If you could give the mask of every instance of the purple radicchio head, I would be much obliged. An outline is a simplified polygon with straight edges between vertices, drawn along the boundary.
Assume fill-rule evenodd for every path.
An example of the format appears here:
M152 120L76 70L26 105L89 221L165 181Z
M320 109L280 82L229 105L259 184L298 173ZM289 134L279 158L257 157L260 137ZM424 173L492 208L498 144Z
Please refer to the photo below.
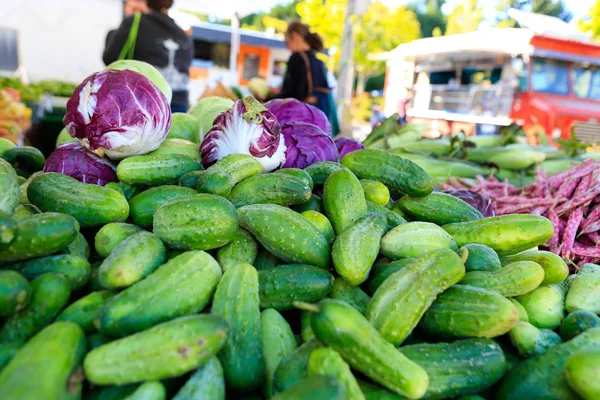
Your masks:
M442 192L461 199L478 210L482 213L484 217L491 217L495 216L495 212L493 204L490 198L479 193L470 191L465 189L457 189L453 190L446 190Z
M282 131L287 149L286 161L283 168L298 168L302 169L316 162L328 161L339 162L339 155L336 147L332 139L317 126L309 123L301 122L293 122L283 125Z
M208 167L229 154L245 154L253 156L263 167L264 172L268 172L281 167L285 161L286 147L279 123L274 115L255 99L250 96L236 102L231 109L218 115L214 121L214 125L207 134L200 147L203 167Z
M81 140L82 144L101 156L105 154L110 158L117 160L131 156L145 154L159 147L169 130L171 122L170 104L158 87L142 74L129 70L105 70L91 75L78 86L69 100L64 122L70 135Z
M334 139L334 143L335 143L339 153L340 159L342 159L347 154L355 151L364 149L364 145L356 140L345 137L339 136Z
M328 119L324 112L317 108L293 98L287 98L285 99L275 99L270 101L265 104L265 107L274 114L281 125L292 122L304 122L316 125L324 131L330 138L332 134L332 128Z

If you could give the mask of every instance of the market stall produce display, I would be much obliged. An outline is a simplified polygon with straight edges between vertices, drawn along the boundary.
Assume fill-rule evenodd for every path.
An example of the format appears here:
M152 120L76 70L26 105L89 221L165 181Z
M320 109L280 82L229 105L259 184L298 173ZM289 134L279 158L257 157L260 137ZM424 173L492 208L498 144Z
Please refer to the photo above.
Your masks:
M582 228L593 215L597 177L591 160L564 174L546 179L540 173L535 184L520 190L501 182L460 180L470 191L434 192L435 180L425 167L391 152L332 138L312 120L280 124L275 115L250 97L239 101L215 116L214 107L195 107L194 118L214 122L203 141L204 130L186 117L180 132L166 139L171 115L165 116L164 95L144 76L127 70L98 73L87 79L134 79L150 91L118 94L120 83L97 92L115 101L93 100L87 114L70 101L67 130L80 140L63 144L46 160L32 149L3 147L0 163L0 387L1 399L226 399L444 399L597 398L597 387L584 384L595 373L600 343L600 265L585 263L572 278L562 257L537 247L572 242L568 255L578 248L574 218ZM511 190L503 196L517 196L544 184L557 204L535 204L559 214L571 212L560 229L551 216L509 213L495 190ZM100 105L107 114L106 127L90 126L90 117ZM136 100L122 117L109 104L132 101ZM308 148L306 143L316 137L327 144L326 151ZM567 177L578 180L568 192L560 182ZM293 126L290 143L285 127Z

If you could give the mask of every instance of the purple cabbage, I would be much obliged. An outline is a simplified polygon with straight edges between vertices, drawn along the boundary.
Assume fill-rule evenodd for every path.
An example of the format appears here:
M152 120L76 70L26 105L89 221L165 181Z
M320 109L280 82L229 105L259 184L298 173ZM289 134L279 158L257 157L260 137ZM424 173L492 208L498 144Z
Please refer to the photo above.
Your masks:
M478 210L482 213L484 217L491 217L495 216L495 212L493 204L491 199L479 193L470 191L465 189L458 189L454 190L446 190L442 192L461 199Z
M283 168L298 168L302 169L316 162L328 161L339 162L339 154L335 144L331 138L322 129L315 125L303 122L293 122L283 125L282 131L287 149L286 160Z
M275 99L270 101L265 104L265 107L274 114L279 122L282 126L287 123L296 122L304 122L316 125L324 131L330 138L332 134L332 128L325 113L315 107L300 101L293 98L287 98L285 99Z
M347 154L355 151L364 149L364 145L356 140L345 137L339 136L334 139L334 143L335 143L338 150L340 159L342 159Z
M145 154L158 148L168 133L171 123L170 105L165 96L158 87L142 74L129 70L107 70L90 75L78 86L67 104L67 111L63 121L71 136L80 139L83 145L101 156L105 154L110 158L117 160L131 156Z
M46 172L55 172L70 176L81 182L103 186L108 183L117 181L116 166L107 159L102 158L91 152L84 147L78 142L68 142L57 147L47 159L43 171Z
M214 120L214 124L204 139L200 147L202 163L205 168L210 166L220 159L230 154L245 154L253 156L263 167L264 171L268 172L281 167L286 159L286 147L279 123L274 115L255 99L250 96L236 102L231 109L218 115Z

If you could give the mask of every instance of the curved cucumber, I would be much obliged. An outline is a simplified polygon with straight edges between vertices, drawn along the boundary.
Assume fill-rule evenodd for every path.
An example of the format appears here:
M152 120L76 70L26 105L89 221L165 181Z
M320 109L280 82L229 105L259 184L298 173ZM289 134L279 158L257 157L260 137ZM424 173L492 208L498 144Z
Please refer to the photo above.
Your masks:
M222 367L216 355L210 359L195 372L191 376L188 380L171 400L221 400L225 399L225 384Z
M142 192L135 196L129 201L131 218L135 224L141 227L146 228L152 227L153 221L153 215L157 209L174 199L197 194L196 190L185 187L170 185L165 185L154 187Z
M356 379L352 373L348 365L336 351L330 348L325 347L314 350L309 358L308 367L308 376L318 375L327 376L332 376L336 378L344 388L347 395L347 400L365 400L365 397L360 388Z
M234 265L243 263L253 265L254 266L258 251L258 246L256 241L250 233L244 229L240 228L237 237L225 246L221 247L217 250L217 259L223 271L225 271Z
M495 291L506 297L516 297L530 292L536 289L542 282L544 278L544 271L540 265L531 261L516 261L495 272L481 271L475 271L467 273L461 281L461 284L473 286Z
M381 254L394 259L418 257L429 251L445 248L456 251L458 250L455 240L441 228L433 223L423 222L409 222L398 226L387 233L381 240Z
M297 343L291 328L287 322L279 312L273 309L267 309L261 312L261 331L265 364L266 374L265 391L267 398L272 397L273 389L272 387L273 377L279 363L297 348Z
M16 271L6 270L0 270L0 317L8 317L24 309L30 301L32 294L32 289L30 284L26 278Z
M161 154L159 155L146 155L129 157L121 161L117 167L117 176L121 182L137 185L159 186L160 185L176 185L181 177L187 173L202 169L200 163L192 158L179 154Z
M516 348L520 356L524 358L528 358L535 355L542 354L550 348L562 343L561 337L556 333L547 329L539 329L527 322L521 321L509 332L509 336L512 343Z
M69 321L78 324L86 334L91 333L96 331L95 321L98 317L100 311L114 294L112 291L97 291L89 294L72 303L57 316L56 321Z
M439 225L462 222L475 221L483 218L481 212L461 199L448 194L435 192L425 197L413 197L405 196L398 200L398 205L412 220L430 222Z
M90 277L91 271L91 267L88 261L84 258L67 254L61 254L59 255L49 256L20 262L7 265L6 267L18 271L30 280L34 279L46 273L55 273L64 276L69 282L71 289L76 290L80 289L86 285Z
M324 185L323 194L323 202L325 213L331 222L336 234L340 234L347 228L353 224L367 213L367 206L364 192L359 180L353 173L346 169L333 172L327 179Z
M252 176L236 184L228 195L228 199L237 207L253 204L278 204L283 206L287 206L305 203L310 199L311 194L311 190L304 180L291 175L279 173L263 174Z
M105 224L97 233L95 237L95 247L96 251L101 258L105 258L109 256L113 249L119 245L125 239L134 234L143 230L143 229L136 225L119 222Z

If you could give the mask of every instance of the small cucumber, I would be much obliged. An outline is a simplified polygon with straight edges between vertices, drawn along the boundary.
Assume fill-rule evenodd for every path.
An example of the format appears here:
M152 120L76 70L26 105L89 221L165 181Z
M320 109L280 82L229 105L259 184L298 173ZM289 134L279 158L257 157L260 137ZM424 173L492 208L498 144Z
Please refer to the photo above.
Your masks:
M183 386L171 400L225 400L225 384L222 366L216 356L211 358L203 365L194 372Z
M315 302L324 298L332 291L333 285L333 276L327 271L317 267L306 265L283 265L270 269L258 271L260 308L273 308L280 311L294 308L293 303L296 301L311 302Z
M397 203L400 208L413 220L418 221L430 222L439 225L443 225L451 223L466 222L479 220L483 218L481 212L461 199L445 193L434 192L425 197L413 197L405 196L399 199Z
M596 314L600 314L600 265L592 264L584 264L578 271L576 276L571 283L565 302L565 308L567 312L579 310L591 311Z
M535 290L529 293L519 297L517 299L524 307L529 317L529 322L538 328L543 329L549 329L553 330L559 327L564 317L564 304L567 287L563 284L549 286L541 286Z
M317 339L312 339L307 341L283 359L279 363L274 374L273 381L273 388L274 392L281 392L287 390L299 381L308 376L307 371L309 358L313 351L323 346Z
M495 292L480 288L464 285L456 285L443 292L425 313L420 325L428 334L438 336L452 338L482 337L493 338L509 332L519 322L519 313L515 306L506 298Z
M243 263L247 264L254 265L258 251L258 246L256 241L250 233L244 229L240 228L238 234L234 240L222 247L218 248L216 258L223 272L225 271L234 265Z
M469 252L465 264L466 272L479 271L484 271L493 272L501 270L502 265L498 255L494 250L487 246L479 244L466 244L468 245L462 246L460 250L465 249Z
M227 196L236 184L250 177L264 173L260 163L254 157L244 154L229 154L218 161L207 169L205 173L199 176L197 187L198 192L203 193L207 193L222 196Z
M600 374L600 349L595 349L592 351L581 351L574 354L567 359L565 365L565 374L567 382L571 388L585 400L595 400L600 398L600 383L597 378Z
M304 378L285 391L273 397L272 400L346 400L349 398L343 386L338 380L331 376L325 376L317 375Z
M389 202L390 198L390 194L389 190L385 185L380 182L374 180L366 179L361 179L360 182L364 192L366 200L374 203L381 206L385 206Z
M0 194L0 211L5 213L11 215L15 209L19 205L20 193L20 187L16 172L8 162L0 158Z
M299 214L289 209L278 205L268 204L264 205L252 205L243 207L237 210L241 226L251 232L254 236L266 249L277 257L289 263L301 263L326 268L330 265L331 254L329 242L313 224Z
M205 170L199 170L197 171L192 171L185 174L180 177L179 182L178 181L179 186L184 187L190 188L196 190L200 176L205 173Z
M538 264L531 261L516 261L502 268L501 270L493 272L483 271L475 271L467 273L461 281L461 284L473 286L495 291L506 297L514 297L526 294L536 289L542 282L544 278L544 269Z
M77 325L69 322L57 322L44 329L36 335L23 347L0 373L0 392L3 400L35 400L80 398L83 380L81 372L77 370L85 354L86 344L84 333ZM32 384L33 378L36 384Z
M15 143L8 139L3 137L0 137L0 157L8 150L17 147Z
M90 259L91 250L86 238L79 232L75 239L64 249L63 248L63 253L82 258L86 260Z
M98 292L93 292L79 299L71 304L66 308L57 316L56 321L69 321L78 324L86 334L92 333L96 331L95 321L98 317L100 311L108 301L108 300L114 296L114 293L110 291L96 291Z
M306 172L311 176L314 185L323 185L328 178L332 173L342 169L347 169L346 167L339 163L336 162L327 161L321 162L314 163L306 167L304 170Z
M516 299L511 298L507 299L516 307L519 314L519 321L529 322L529 317L526 310L525 309Z
M152 227L153 221L153 215L156 211L159 208L172 200L179 198L197 194L196 190L180 186L166 185L154 187L142 192L134 197L129 201L131 218L135 224L146 229Z
M335 236L335 233L332 225L328 218L324 215L317 211L304 211L301 215L307 219L320 231L323 236L325 236L329 243L332 243Z
M70 286L67 280L62 276L55 274L45 274L31 281L32 293L32 298L28 305L19 313L13 315L5 320L4 324L0 330L0 344L5 343L16 342L25 343L33 336L53 321L63 308L67 305L70 295Z
M71 177L57 173L49 172L37 176L32 180L27 189L27 196L30 201L41 210L45 212L60 212L71 215L79 222L82 227L96 227L112 222L123 222L129 217L129 205L125 197L118 192L101 186L82 183Z
M6 344L0 344L0 374L4 368L16 355L21 348L22 348L23 344L19 343L10 343Z
M159 148L147 154L147 156L162 155L166 155L177 154L186 156L200 163L201 159L199 149L197 144L185 139L177 138L167 138L160 144Z
M551 238L554 231L554 226L547 218L535 215L514 214L487 218L476 221L449 224L442 226L455 240L459 247L473 243L486 245L496 251L499 255L514 254L527 250L544 243Z
M308 367L308 376L320 375L323 376L332 376L336 378L339 383L343 386L347 395L346 399L351 400L366 400L356 379L352 373L348 365L336 351L330 348L324 347L313 351L309 358Z
M2 158L12 165L15 170L20 172L21 175L27 178L33 173L40 171L44 168L45 161L46 161L44 156L40 150L31 146L25 146L21 147L17 147L6 150L2 155Z
M307 311L302 311L301 314L301 338L304 343L308 342L312 339L314 339L314 333L312 332L311 321L311 313Z
M74 256L67 254L62 254L58 255L50 256L14 263L5 266L21 273L28 279L32 280L46 273L55 273L64 276L68 281L72 290L76 290L80 289L86 285L90 277L91 271L91 267L88 261L81 257Z
M144 230L136 225L119 222L105 224L97 233L95 237L95 249L99 256L104 259L109 256L113 249L119 245L124 240L134 234Z
M400 270L415 260L414 258L406 258L404 259L398 260L387 263L376 263L373 267L370 273L369 278L366 283L367 285L367 293L373 295L376 291L386 279L396 272Z
M238 219L235 208L227 199L218 196L207 194L199 194L192 197L176 199L159 208L154 214L153 227L153 232L171 248L183 250L209 250L220 247L235 239L238 232Z
M458 247L454 239L441 228L433 223L423 222L408 222L408 223L400 225L388 232L381 240L381 254L394 259L418 257L429 251L443 248L457 251Z
M337 351L352 368L362 373L383 386L399 394L412 399L421 398L426 392L429 382L427 372L421 367L404 356L390 343L385 340L366 318L348 304L334 300L324 299L317 306L307 305L307 310L313 309L311 325L316 338L323 343Z
M110 300L101 311L98 317L99 331L108 336L125 336L151 327L159 323L183 316L200 312L208 305L215 291L217 285L222 275L218 264L210 255L202 251L190 251L177 256L140 281L121 292Z
M118 244L100 266L99 275L100 284L105 288L110 289L114 289L127 287L147 276L163 264L166 258L166 250L161 240L155 235L149 232L141 231L128 237Z
M32 289L30 284L26 278L18 272L10 270L0 270L0 317L8 317L23 310L27 305L31 299L32 293Z
M304 170L296 168L283 168L274 172L274 173L278 173L290 175L300 179L305 182L305 183L312 191L314 184L312 178L310 174Z
M541 251L535 250L533 251L528 251L511 256L507 256L508 262L523 261L530 261L538 263L544 270L544 279L541 285L554 285L562 282L569 276L569 268L560 256L554 253L547 251Z
M180 178L187 173L198 170L202 168L200 163L192 158L179 154L162 154L160 155L146 155L129 157L121 161L117 167L117 176L121 182L137 185L159 186L162 185L174 185L178 184Z
M561 323L559 332L561 337L565 342L592 328L600 327L600 317L589 311L579 310L568 314Z
M132 393L122 400L166 400L166 390L164 386L161 382L155 381L149 381L142 384Z
M219 356L223 369L228 388L240 391L250 391L259 387L264 383L266 373L261 334L261 326L259 304L259 282L257 270L249 264L238 264L226 271L218 285L213 300L211 313L223 317L230 327L230 336Z
M440 249L429 252L417 259L389 277L378 288L369 304L366 315L369 320L385 339L396 346L400 345L413 330L439 294L460 281L465 274L465 268L459 256L453 251L446 249Z
M286 206L301 204L309 200L311 195L311 190L304 180L291 175L278 173L264 174L251 176L236 184L227 196L234 206L239 207L252 204L276 204Z
M521 357L526 358L544 353L550 348L562 343L561 337L556 333L551 330L545 329L539 329L528 322L521 321L509 332L509 336L512 343L515 347Z
M372 266L379 252L381 239L387 226L387 221L383 215L376 213L369 213L358 219L355 223L348 227L342 232L338 234L332 247L332 257L334 266L337 273L341 276L350 284L354 286L360 285L367 279Z
M147 188L143 185L132 185L122 182L117 183L112 182L104 186L117 191L125 197L127 201L130 201L133 197L142 192Z
M299 213L302 213L308 211L316 211L321 213L325 211L323 211L323 206L321 198L313 194L312 194L307 202L301 203L302 204L292 205L290 208Z
M228 337L228 329L226 321L222 317L206 314L201 314L178 318L155 326L147 330L108 343L91 351L84 359L84 369L87 380L94 384L101 385L120 385L179 376L196 368L206 362L222 348Z
M77 236L79 229L79 225L75 219L69 215L56 213L43 213L30 216L17 221L17 235L6 250L0 252L0 263L5 263L30 259L45 256L60 251L70 244Z
M323 197L323 201L325 213L331 222L336 234L340 234L347 228L352 225L360 218L367 214L367 206L362 187L359 180L353 173L346 169L342 169L332 173L324 184Z
M333 299L343 301L347 303L364 315L366 314L368 305L371 299L360 287L351 285L341 278L334 279L333 288L330 297Z
M266 372L265 393L267 398L272 397L273 391L272 387L273 377L279 363L297 348L297 343L291 328L287 322L278 311L269 308L261 312L261 331Z
M399 225L403 224L407 222L405 218L398 214L387 208L374 203L370 201L367 201L367 207L368 213L377 213L381 214L386 217L387 223L386 233Z

